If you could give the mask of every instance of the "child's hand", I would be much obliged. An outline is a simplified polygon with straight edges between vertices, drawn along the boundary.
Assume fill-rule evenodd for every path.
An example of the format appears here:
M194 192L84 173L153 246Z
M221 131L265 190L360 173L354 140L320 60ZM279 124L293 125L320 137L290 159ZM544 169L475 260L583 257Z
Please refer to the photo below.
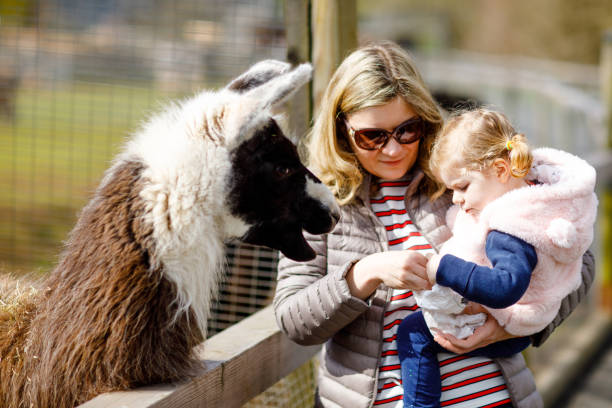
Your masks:
M429 259L426 267L427 277L429 281L432 285L436 283L436 276L440 261L441 257L440 255L436 254L429 256Z

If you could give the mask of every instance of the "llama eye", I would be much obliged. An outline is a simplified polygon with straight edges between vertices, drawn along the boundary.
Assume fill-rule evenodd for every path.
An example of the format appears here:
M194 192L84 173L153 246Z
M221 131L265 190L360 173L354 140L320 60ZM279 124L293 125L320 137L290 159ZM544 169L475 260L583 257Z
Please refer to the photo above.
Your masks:
M278 165L275 169L276 172L278 176L282 177L286 177L292 173L291 168L287 167L289 166Z

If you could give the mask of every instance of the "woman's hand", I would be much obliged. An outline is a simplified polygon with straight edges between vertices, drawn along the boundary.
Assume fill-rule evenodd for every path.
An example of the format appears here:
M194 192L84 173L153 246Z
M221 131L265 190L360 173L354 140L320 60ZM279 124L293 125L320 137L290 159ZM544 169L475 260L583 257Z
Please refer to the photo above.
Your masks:
M365 299L372 294L381 283L385 283L389 287L401 289L412 289L417 290L430 289L431 285L428 280L426 270L427 258L419 252L408 250L402 251L391 251L372 254L362 259L355 264L347 274L346 279L352 294L357 297Z
M492 343L511 338L516 337L506 332L502 326L491 315L487 314L487 318L484 324L476 329L472 335L464 339L458 339L450 334L439 332L434 336L434 340L444 348L457 354L464 354ZM482 312L486 313L486 309L477 304L469 303L464 312L468 314L473 314Z

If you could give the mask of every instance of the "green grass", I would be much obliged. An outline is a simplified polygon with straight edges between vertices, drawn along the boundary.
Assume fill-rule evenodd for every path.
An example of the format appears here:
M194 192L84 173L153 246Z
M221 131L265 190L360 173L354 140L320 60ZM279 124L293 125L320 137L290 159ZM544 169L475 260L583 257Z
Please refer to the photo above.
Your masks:
M83 83L66 83L43 89L23 86L17 95L15 120L12 122L0 116L0 267L14 271L46 271L55 263L63 241L74 223L79 209L83 206L103 175L104 171L127 137L150 112L158 108L160 100L170 97L147 87Z

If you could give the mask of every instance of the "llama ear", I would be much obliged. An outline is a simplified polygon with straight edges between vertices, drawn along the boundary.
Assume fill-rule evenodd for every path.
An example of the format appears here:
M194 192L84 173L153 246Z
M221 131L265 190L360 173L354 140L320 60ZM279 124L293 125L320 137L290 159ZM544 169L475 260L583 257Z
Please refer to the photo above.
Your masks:
M308 63L304 63L299 65L291 71L279 75L265 83L265 86L258 86L249 91L244 95L257 101L257 110L262 110L270 108L285 101L296 92L305 84L310 80L312 73L312 66Z
M259 86L284 73L288 72L291 67L289 63L275 60L265 60L257 63L227 85L227 89L240 93L243 93Z
M227 145L230 149L251 137L257 129L265 125L270 119L273 108L285 101L310 80L312 73L312 68L310 64L306 63L298 66L294 69L277 75L246 91L241 92L236 102L228 106L229 113L224 121L225 125ZM252 69L244 74L246 80L248 74ZM261 71L258 67L255 71Z

